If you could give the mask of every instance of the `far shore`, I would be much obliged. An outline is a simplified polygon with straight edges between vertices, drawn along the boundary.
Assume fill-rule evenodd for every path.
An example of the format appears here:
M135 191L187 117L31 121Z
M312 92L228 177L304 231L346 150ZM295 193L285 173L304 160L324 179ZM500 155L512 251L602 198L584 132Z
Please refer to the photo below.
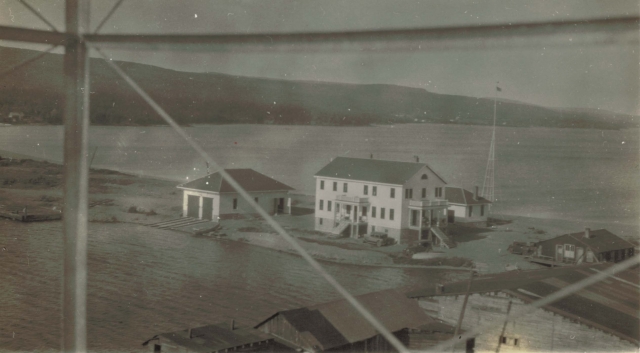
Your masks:
M214 122L182 123L178 124L184 128L202 126L218 126L255 125L279 127L287 127L298 126L348 128L361 128L365 127L376 128L382 127L387 128L392 128L396 125L439 125L472 126L491 128L491 123L481 124L470 122L457 122L452 120L450 121L403 121L375 122L357 125L348 124L344 125L336 124L275 124L252 122L243 123L241 122L222 122L218 123ZM504 124L497 127L502 128L509 128L528 129L532 128L551 129L571 129L600 130L617 131L638 129L640 126L624 126L620 127L608 126L556 126L534 125L508 125ZM167 124L147 124L123 123L121 124L91 124L92 127L131 127L135 128L156 127L171 127ZM1 127L24 126L64 126L60 124L41 123L36 123L6 124Z

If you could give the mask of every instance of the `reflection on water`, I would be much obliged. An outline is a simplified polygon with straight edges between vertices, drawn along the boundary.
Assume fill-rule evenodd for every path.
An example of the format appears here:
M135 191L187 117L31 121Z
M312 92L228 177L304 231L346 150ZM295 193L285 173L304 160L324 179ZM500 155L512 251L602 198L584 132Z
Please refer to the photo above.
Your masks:
M577 129L517 128L498 128L496 154L496 211L516 215L601 222L605 226L616 223L639 226L640 180L638 170L640 129L609 131ZM201 126L187 128L187 132L225 168L250 167L282 181L305 193L314 193L314 174L335 156L369 157L372 152L375 158L412 161L415 154L428 163L452 185L473 189L476 184L482 186L491 135L491 127L424 124L409 124L390 127L328 127L247 125ZM194 152L168 127L91 127L91 151L97 150L93 165L183 181L204 175L206 168L204 161ZM62 128L55 126L16 126L0 129L0 149L58 160L62 160Z
M234 318L242 323L252 324L280 310L337 299L335 291L302 260L295 256L240 243L192 237L184 234L128 224L92 224L89 231L88 336L90 349L123 351L141 348L140 343L157 333ZM0 219L0 245L6 249L0 253L0 301L3 309L0 318L0 348L14 350L59 349L62 260L61 222L25 224ZM349 266L324 264L328 271L352 293L359 294L394 287L424 285L436 279L435 271Z

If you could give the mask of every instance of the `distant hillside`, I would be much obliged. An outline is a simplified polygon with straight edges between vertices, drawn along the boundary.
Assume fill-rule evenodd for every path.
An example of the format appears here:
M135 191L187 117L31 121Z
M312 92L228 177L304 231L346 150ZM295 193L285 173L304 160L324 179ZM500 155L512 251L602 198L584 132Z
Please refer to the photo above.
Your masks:
M393 123L414 122L491 125L493 116L493 100L432 93L422 89L382 84L363 85L302 81L290 81L236 76L214 73L194 73L180 72L137 63L119 62L121 66L181 124L204 123L219 124L232 123L342 125L366 125L374 123ZM49 54L37 62L0 80L0 119L5 119L10 112L22 112L33 121L55 124L61 123L62 75L62 56L55 54ZM156 115L102 60L91 59L91 119L93 124L116 125L132 124L141 125L162 123ZM498 124L503 126L617 129L640 126L638 117L596 110L547 108L519 102L502 100L499 104ZM30 50L0 47L0 71L38 53Z

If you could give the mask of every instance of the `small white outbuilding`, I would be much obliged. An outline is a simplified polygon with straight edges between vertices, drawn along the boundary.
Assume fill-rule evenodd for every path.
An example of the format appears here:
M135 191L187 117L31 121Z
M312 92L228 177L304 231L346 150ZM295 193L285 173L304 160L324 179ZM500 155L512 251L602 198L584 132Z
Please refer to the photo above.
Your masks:
M176 186L184 192L183 199L183 217L215 220L229 218L243 218L243 216L256 213L255 209L243 198L236 191L222 176L219 171L201 178ZM283 213L290 213L291 207L291 201L289 193L293 188L283 183L251 169L224 169L228 174L242 186L261 207L270 214Z

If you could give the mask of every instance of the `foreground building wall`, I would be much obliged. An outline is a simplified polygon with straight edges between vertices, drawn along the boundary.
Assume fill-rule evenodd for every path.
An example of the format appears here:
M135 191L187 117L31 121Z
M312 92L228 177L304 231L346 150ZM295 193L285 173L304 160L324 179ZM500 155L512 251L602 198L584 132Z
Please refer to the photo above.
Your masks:
M487 221L488 216L489 205L471 205L467 206L463 205L457 205L449 204L449 210L454 211L454 216L456 221ZM469 216L469 211L471 208L471 216Z
M591 327L543 309L538 310L504 326L502 324L506 316L510 301L511 305L510 311L516 314L525 304L520 300L501 293L496 294L471 294L469 298L462 325L462 330L470 330L483 325L493 323L499 324L488 332L476 337L475 346L476 351L495 351L501 341L499 352L546 351L570 351L574 352L583 351L599 352L620 351L638 351L638 346L596 328ZM419 303L426 313L451 325L456 325L458 320L464 299L464 295L457 296L439 296L419 299Z
M250 192L250 194L259 205L269 214L282 213L290 214L290 200L288 192ZM220 199L220 213L221 217L244 214L257 214L256 210L252 207L249 204L243 197L236 193L222 193ZM277 205L280 201L282 198L282 209L278 213Z
M184 190L183 197L183 217L191 216L195 218L216 220L220 218L232 218L243 215L253 215L258 213L248 203L246 200L236 193L223 193L223 194L193 190ZM286 192L252 192L250 194L265 211L270 214L282 213L289 214L291 209L291 202L289 194ZM197 198L192 206L189 203L190 196ZM282 205L280 210L277 208L281 201ZM207 200L213 200L207 205Z
M219 205L220 199L219 195L214 193L194 190L183 190L183 217L192 216L195 218L213 219L214 220L218 218L219 214ZM204 200L206 198L212 199L211 215L203 209ZM189 213L189 196L196 197L197 199L197 206L192 204L192 209Z

